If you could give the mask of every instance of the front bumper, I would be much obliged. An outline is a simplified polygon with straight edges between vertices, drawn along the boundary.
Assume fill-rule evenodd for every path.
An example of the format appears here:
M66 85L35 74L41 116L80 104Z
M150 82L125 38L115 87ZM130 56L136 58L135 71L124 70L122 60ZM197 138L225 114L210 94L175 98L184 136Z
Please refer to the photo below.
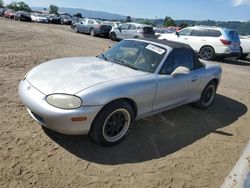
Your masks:
M76 135L84 135L88 134L92 123L97 114L101 110L102 106L94 106L82 107L78 109L70 110L65 110L54 107L48 104L45 100L46 96L31 85L26 79L20 82L18 93L19 91L19 96L21 100L28 110L28 111L32 118L36 120L41 125L50 129L63 134ZM71 119L75 117L85 117L88 119L84 121L72 121Z

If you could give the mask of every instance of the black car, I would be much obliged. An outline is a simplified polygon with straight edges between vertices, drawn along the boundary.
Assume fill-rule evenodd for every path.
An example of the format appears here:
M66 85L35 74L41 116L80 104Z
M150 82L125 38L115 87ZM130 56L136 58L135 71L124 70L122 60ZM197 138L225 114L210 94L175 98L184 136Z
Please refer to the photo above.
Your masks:
M73 20L71 16L67 15L61 15L61 24L70 25L71 25L71 24Z
M55 24L61 24L61 17L57 15L49 15L48 18L50 23Z
M99 25L93 26L95 27L90 30L90 35L92 36L96 36L96 35L98 36L109 37L109 34L112 28L113 27L105 24L101 24Z
M15 20L24 21L31 22L32 21L31 18L30 13L21 11L19 11L15 14L14 18Z

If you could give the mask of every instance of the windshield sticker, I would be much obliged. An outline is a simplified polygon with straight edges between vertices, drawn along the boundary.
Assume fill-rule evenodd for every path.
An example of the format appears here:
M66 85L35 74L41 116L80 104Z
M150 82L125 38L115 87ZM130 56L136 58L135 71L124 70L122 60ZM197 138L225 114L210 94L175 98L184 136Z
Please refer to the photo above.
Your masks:
M159 54L160 55L162 55L165 51L165 50L154 45L150 44L145 48Z

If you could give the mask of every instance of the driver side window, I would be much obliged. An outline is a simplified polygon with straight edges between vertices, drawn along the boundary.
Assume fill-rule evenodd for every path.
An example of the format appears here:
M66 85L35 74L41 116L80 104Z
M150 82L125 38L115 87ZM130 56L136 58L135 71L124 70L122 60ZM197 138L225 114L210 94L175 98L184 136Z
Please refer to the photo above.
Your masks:
M129 28L129 24L124 24L119 27L123 30L128 30Z
M189 68L191 70L195 69L194 68L194 56L192 50L186 49L176 49L170 54L169 54L167 59L160 72L160 74L168 75L172 74L173 71L177 68L181 66Z
M173 56L174 58L173 53L172 51L168 56L168 57L165 62L160 72L160 74L169 75L173 72Z
M184 29L178 32L179 35L184 36L189 36L191 34L192 30L187 28L188 29Z
M188 49L176 49L174 52L174 58L173 67L173 71L177 68L181 66L189 68L191 70L195 69L194 68L194 59L192 50Z

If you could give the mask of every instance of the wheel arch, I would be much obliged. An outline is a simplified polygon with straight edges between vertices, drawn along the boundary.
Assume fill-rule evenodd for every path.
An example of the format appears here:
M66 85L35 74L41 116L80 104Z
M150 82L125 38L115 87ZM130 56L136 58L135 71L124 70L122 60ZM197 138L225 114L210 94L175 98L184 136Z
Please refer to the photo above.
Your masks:
M104 108L112 103L119 102L124 102L128 104L132 107L134 113L135 119L136 117L138 112L138 108L136 103L133 99L129 98L125 98L125 97L123 98L119 98L112 100L108 102L102 107L98 113L95 118L102 112Z
M115 99L111 101L104 105L102 109L108 105L115 102L120 102L118 101L122 102L125 102L131 106L134 112L135 118L137 116L138 108L136 103L133 99L129 98L117 98L119 99Z
M209 45L203 45L199 50L199 54L201 52L202 48L207 47L211 47L214 51L215 53L215 48L213 46Z

